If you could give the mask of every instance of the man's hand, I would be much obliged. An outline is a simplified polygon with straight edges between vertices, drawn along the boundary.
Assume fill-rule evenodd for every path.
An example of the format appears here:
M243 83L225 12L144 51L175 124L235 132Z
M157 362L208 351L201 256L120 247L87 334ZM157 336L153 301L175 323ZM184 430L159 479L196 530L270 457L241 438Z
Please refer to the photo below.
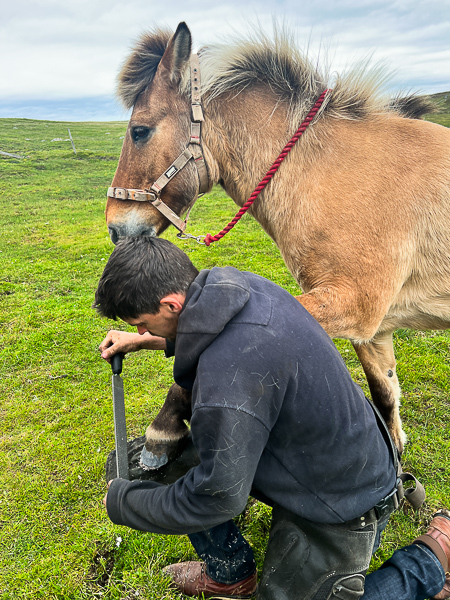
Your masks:
M106 493L103 499L103 503L106 509L107 499L107 493ZM109 490L109 488L113 480L110 480L107 485L107 490Z
M142 349L157 350L166 350L166 340L162 338L146 333L142 335L135 333L114 330L110 330L102 342L99 347L102 358L111 363L111 357L119 352L125 353L138 351Z

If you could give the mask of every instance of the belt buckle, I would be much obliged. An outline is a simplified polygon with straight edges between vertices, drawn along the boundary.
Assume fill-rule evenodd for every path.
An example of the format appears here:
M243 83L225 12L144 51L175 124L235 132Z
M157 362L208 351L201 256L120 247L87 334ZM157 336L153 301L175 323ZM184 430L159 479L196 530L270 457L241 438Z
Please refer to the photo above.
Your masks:
M376 514L377 520L381 520L383 517L397 509L399 506L398 488L394 488L394 490L384 498L377 503L374 508Z

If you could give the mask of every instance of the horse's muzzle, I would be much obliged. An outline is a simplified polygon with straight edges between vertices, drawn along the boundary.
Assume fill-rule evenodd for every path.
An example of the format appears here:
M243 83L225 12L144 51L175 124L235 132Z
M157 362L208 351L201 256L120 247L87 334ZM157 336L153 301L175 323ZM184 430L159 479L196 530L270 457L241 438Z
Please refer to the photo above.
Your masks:
M108 224L108 230L112 243L115 244L122 239L129 237L156 237L156 231L153 226L139 225L117 224Z

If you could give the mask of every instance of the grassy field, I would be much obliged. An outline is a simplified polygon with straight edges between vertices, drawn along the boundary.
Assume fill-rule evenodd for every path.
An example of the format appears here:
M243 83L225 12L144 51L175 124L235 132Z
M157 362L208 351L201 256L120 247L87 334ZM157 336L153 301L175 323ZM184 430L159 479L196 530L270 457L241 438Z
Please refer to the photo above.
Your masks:
M63 599L78 600L90 598L167 600L177 598L159 572L164 565L195 557L187 537L148 535L111 524L101 503L105 491L104 462L114 443L110 368L100 357L97 347L109 328L127 328L99 318L91 308L94 291L112 247L104 224L105 191L112 180L126 127L125 123L63 123L2 118L0 122L0 150L21 155L23 159L0 157L1 217L0 268L0 599ZM450 504L450 376L450 332L424 332L399 331L396 337L398 371L403 390L402 416L409 441L404 456L405 466L425 484L429 498L417 515L406 509L394 516L372 567L378 566L396 547L406 544L420 531L435 508ZM192 242L177 242L199 268L230 265L266 276L293 293L298 293L297 285L287 271L274 244L248 215L225 239L207 249ZM133 354L123 364L129 438L142 435L148 422L156 415L171 381L172 362L155 352ZM217 188L197 203L191 215L191 233L217 233L235 212L236 206ZM252 544L261 565L270 519L270 510L252 501L237 521ZM349 342L336 341L355 379L366 389L364 374ZM448 113L431 118L449 126ZM66 128L70 127L77 151L73 153ZM175 241L173 229L164 236Z
M429 115L427 116L427 120L443 125L450 128L450 92L443 92L437 94L431 95L430 98L436 103L437 111L435 114Z

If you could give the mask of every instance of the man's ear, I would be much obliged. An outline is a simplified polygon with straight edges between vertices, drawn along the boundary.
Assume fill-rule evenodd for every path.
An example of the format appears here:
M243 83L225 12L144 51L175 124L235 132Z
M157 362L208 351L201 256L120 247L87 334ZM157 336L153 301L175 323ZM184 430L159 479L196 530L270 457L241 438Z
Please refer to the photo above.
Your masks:
M185 295L178 293L172 293L174 294L169 294L163 298L162 298L160 302L161 308L165 307L166 309L175 314L179 314L183 307L185 299Z

